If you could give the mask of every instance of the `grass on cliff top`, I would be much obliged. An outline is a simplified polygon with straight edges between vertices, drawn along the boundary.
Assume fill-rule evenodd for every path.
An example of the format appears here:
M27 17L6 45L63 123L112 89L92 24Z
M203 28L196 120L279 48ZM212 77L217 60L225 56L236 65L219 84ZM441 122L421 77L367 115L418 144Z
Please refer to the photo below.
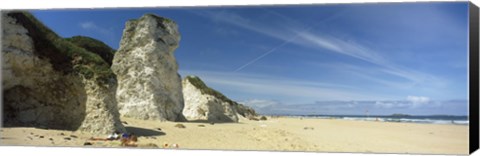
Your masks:
M23 12L11 12L6 14L16 19L18 23L25 27L28 31L28 35L33 39L34 43L35 53L42 58L48 58L50 62L55 70L61 71L65 74L74 73L82 75L88 79L94 79L101 83L106 83L111 78L115 76L111 70L109 65L97 54L75 45L67 40L62 38L55 33L38 20L30 13L21 11Z
M184 79L186 79L193 85L201 91L201 93L211 95L221 100L228 102L228 103L236 108L242 116L247 117L249 113L250 114L255 116L257 115L254 109L251 108L247 106L243 105L231 100L221 93L207 86L206 85L199 77L195 76L188 76Z
M101 41L98 40L90 37L82 36L75 36L73 37L64 39L76 45L89 51L97 54L106 62L111 66L112 62L114 55L115 50L110 47Z
M226 96L219 92L207 86L206 85L199 77L195 76L187 76L186 79L193 85L201 91L201 93L211 95L215 97L224 101L226 101L231 105L238 105L238 103L237 103L226 97Z

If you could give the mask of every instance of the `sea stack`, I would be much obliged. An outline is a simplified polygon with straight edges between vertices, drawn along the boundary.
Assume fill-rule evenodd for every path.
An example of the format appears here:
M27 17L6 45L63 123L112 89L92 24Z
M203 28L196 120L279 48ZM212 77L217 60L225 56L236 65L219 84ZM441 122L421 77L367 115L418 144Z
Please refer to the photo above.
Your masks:
M61 38L27 12L2 12L2 59L3 123L7 126L31 126L41 128L52 129L78 130L100 134L107 134L115 130L126 131L120 121L114 93L117 85L114 75L105 61L95 53L77 46Z
M221 122L238 122L240 117L246 117L248 118L256 115L254 110L231 100L221 93L207 86L199 77L195 76L186 76L182 82L185 102L185 107L183 113L186 119L190 121L198 121Z
M180 74L177 73L178 66L174 56L174 51L179 46L180 36L176 23L169 19L150 14L146 14L139 19L128 21L124 30L119 49L114 56L113 63L111 68L116 75L119 83L116 95L121 116L147 120L174 121L183 121L184 119L182 112L184 106Z

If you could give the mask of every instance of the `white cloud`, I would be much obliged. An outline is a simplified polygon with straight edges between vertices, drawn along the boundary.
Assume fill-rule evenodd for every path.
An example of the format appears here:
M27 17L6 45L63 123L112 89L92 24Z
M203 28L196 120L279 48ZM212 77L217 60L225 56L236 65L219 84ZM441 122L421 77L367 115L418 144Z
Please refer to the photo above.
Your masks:
M281 103L277 101L273 100L254 99L252 99L250 100L240 101L240 103L256 108L263 108L271 106L280 105Z
M78 25L82 28L86 30L91 30L95 31L104 35L107 35L112 36L113 34L113 30L111 29L104 28L99 26L93 22L91 21L85 21L87 22L82 22Z
M307 33L303 32L305 33L299 33L299 36L303 39L316 45L320 47L325 48L332 51L339 52L343 53L344 49L339 46L339 44L332 42L332 39L329 39L320 37L310 34L312 33Z
M375 104L376 107L381 108L386 108L388 109L394 107L394 104L389 102L380 101L376 101Z
M430 102L430 98L422 96L407 96L407 100L413 103L414 104L425 104Z
M411 102L407 101L375 101L374 106L376 107L374 108L387 109L394 109L411 108L413 106Z
M80 23L80 26L84 29L92 29L98 27L92 22L82 22L84 23Z
M437 108L441 108L444 103L446 103L446 101L434 101L429 98L430 97L420 96L406 96L408 97L404 100L392 101L376 101L375 103L375 107L379 108L392 109L420 109Z

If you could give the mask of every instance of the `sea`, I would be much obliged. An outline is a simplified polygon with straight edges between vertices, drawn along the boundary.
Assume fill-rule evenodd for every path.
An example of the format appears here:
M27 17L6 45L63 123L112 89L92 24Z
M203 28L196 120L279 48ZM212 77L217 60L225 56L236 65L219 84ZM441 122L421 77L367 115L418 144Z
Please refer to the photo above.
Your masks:
M286 115L290 117L306 118L310 118L331 119L352 120L359 121L367 121L390 122L409 123L432 124L443 124L464 125L468 125L469 123L468 116L459 116L441 115L419 116L410 115L406 116L396 116L390 115L386 116L376 115L348 115Z

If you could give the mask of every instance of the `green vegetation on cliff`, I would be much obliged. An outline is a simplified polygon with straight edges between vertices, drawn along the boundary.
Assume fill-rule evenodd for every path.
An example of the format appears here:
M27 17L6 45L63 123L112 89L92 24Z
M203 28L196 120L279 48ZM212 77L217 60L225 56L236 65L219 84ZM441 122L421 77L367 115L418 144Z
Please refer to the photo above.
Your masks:
M221 93L207 86L206 85L199 77L195 76L187 76L186 79L193 85L201 91L201 93L211 95L219 99L227 102L231 105L233 105L237 103L231 100Z
M112 64L112 62L114 55L115 50L110 47L101 41L97 40L96 39L84 36L75 36L73 37L64 39L76 45L89 51L97 54L106 62L110 65Z
M28 30L28 35L32 38L35 50L33 51L41 58L45 58L49 60L55 70L63 72L65 74L74 73L82 75L88 79L93 79L101 84L105 84L110 79L116 77L111 70L109 64L97 54L87 50L72 43L67 40L62 38L55 33L38 20L31 14L27 12L9 12L7 15L16 19L18 24L20 24Z
M251 108L231 100L221 93L207 86L199 77L195 76L187 76L185 79L187 80L193 85L201 91L201 93L211 95L223 101L225 101L229 103L230 105L235 106L235 108L239 114L245 117L251 116L255 116L257 115L255 111Z

